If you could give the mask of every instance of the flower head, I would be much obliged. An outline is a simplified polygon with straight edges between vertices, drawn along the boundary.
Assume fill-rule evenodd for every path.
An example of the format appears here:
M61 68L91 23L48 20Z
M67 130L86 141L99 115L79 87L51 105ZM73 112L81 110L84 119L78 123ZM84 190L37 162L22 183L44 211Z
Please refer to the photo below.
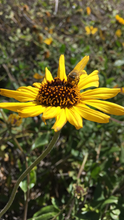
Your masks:
M118 15L115 16L116 19L119 23L124 25L124 19Z
M90 34L94 35L98 30L98 28L94 28L93 26L86 26L85 29L87 35L91 35Z
M40 83L34 83L33 86L25 86L19 87L16 91L4 89L0 89L0 94L7 97L14 98L20 102L0 103L0 108L4 108L13 111L18 112L19 116L23 118L32 117L42 114L42 118L44 122L48 119L55 118L55 123L52 128L57 132L65 125L67 121L76 127L77 130L83 127L83 118L92 121L100 123L108 123L110 116L103 113L118 115L124 115L124 107L107 101L102 101L101 99L105 100L113 97L117 95L122 90L119 88L112 88L114 89L106 88L97 88L99 86L99 82L98 71L94 70L89 76L84 69L89 59L89 56L85 56L75 67L68 76L66 76L64 55L60 55L59 64L57 75L54 80L50 72L46 67L45 71L45 75L44 80ZM90 89L95 86L96 88Z
M87 14L88 15L92 14L91 13L91 9L92 8L88 7L86 8Z
M8 118L8 123L14 126L19 126L22 122L22 118L18 115L14 113L12 114L10 114Z
M118 30L115 32L115 34L117 37L121 37L122 33L120 29L116 29Z

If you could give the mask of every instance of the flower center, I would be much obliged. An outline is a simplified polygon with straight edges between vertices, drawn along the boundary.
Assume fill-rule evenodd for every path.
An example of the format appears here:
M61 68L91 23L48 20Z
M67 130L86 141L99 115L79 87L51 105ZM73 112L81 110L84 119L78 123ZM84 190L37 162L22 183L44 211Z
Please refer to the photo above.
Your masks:
M80 92L77 86L69 86L67 82L64 80L60 80L60 79L56 77L56 78L50 82L48 80L47 83L43 84L42 84L37 97L37 101L42 105L47 106L55 106L55 107L59 106L63 108L68 107L68 108L73 106L80 102Z

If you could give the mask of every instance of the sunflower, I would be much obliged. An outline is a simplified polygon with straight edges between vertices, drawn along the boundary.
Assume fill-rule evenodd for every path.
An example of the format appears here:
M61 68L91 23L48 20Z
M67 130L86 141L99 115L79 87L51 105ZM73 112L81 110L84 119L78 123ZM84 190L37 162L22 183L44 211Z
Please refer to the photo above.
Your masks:
M89 56L85 56L75 67L72 72L76 74L76 73L80 73L80 77L77 75L74 76L79 78L78 83L74 84L68 83L68 77L66 76L64 55L60 55L59 64L57 75L54 80L49 70L45 67L45 77L41 83L34 83L33 86L25 86L19 87L16 91L4 89L0 89L0 94L7 97L14 98L20 102L0 103L0 108L2 108L17 112L22 118L33 117L42 114L42 119L44 122L48 119L55 118L55 122L52 128L56 132L60 130L66 123L67 121L78 129L83 128L83 118L92 121L100 123L108 123L110 116L106 114L120 115L124 115L124 107L104 100L111 98L117 95L122 90L119 88L99 88L99 82L98 71L94 70L89 76L84 69L89 59ZM75 77L73 81L75 83ZM93 87L95 89L90 89Z

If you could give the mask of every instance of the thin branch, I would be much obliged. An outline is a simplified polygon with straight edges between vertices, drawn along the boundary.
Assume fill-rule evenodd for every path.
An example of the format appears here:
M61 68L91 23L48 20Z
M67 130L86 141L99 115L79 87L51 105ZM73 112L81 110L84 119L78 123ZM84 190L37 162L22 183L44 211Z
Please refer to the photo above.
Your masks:
M23 220L27 220L28 204L30 192L30 173L28 173L27 176L27 186L26 199L25 205L24 214ZM26 170L28 168L28 164L26 159L25 163L26 165Z
M8 210L12 203L15 197L16 193L17 190L20 183L27 175L34 167L38 165L39 162L45 158L52 149L56 142L59 136L60 132L61 131L55 132L54 136L53 137L53 138L48 146L44 152L29 166L22 174L18 179L13 190L9 200L5 207L1 210L0 215L1 218L5 212L6 214L7 209Z
M55 0L55 9L54 13L56 16L58 9L58 4L59 0Z

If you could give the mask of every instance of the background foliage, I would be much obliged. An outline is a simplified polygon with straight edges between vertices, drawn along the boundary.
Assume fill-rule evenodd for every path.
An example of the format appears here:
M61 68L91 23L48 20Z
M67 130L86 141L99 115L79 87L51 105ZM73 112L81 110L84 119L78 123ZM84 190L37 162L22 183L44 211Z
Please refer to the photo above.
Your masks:
M86 68L87 72L90 73L95 69L99 69L100 86L111 87L120 87L124 86L124 25L118 22L115 17L118 13L124 19L124 5L122 0L118 1L112 0L108 1L88 0L63 0L59 1L55 0L29 0L25 1L13 0L0 0L0 88L16 89L20 86L25 85L32 85L33 82L40 81L44 74L44 70L47 65L55 77L56 75L60 54L65 54L66 64L66 70L68 74L84 55L90 55L90 60ZM68 123L63 128L57 144L51 152L30 174L29 187L27 191L27 179L21 182L15 199L11 207L4 216L3 219L7 220L12 219L18 220L25 219L23 216L26 211L26 206L28 203L27 219L38 220L56 219L60 220L64 219L109 220L124 219L124 116L111 117L110 123L104 125L84 120L84 127L78 131ZM23 119L20 125L7 120L11 112L3 109L4 118L0 113L0 140L1 144L0 153L0 208L2 209L8 201L15 183L17 179L27 166L38 157L45 148L53 136L53 132L51 128L54 120L49 120L45 126L40 116L32 118ZM111 101L124 106L123 94L120 94ZM23 149L24 153L21 153L14 138L16 138ZM1 96L1 103L9 99ZM82 163L86 163L84 167Z

